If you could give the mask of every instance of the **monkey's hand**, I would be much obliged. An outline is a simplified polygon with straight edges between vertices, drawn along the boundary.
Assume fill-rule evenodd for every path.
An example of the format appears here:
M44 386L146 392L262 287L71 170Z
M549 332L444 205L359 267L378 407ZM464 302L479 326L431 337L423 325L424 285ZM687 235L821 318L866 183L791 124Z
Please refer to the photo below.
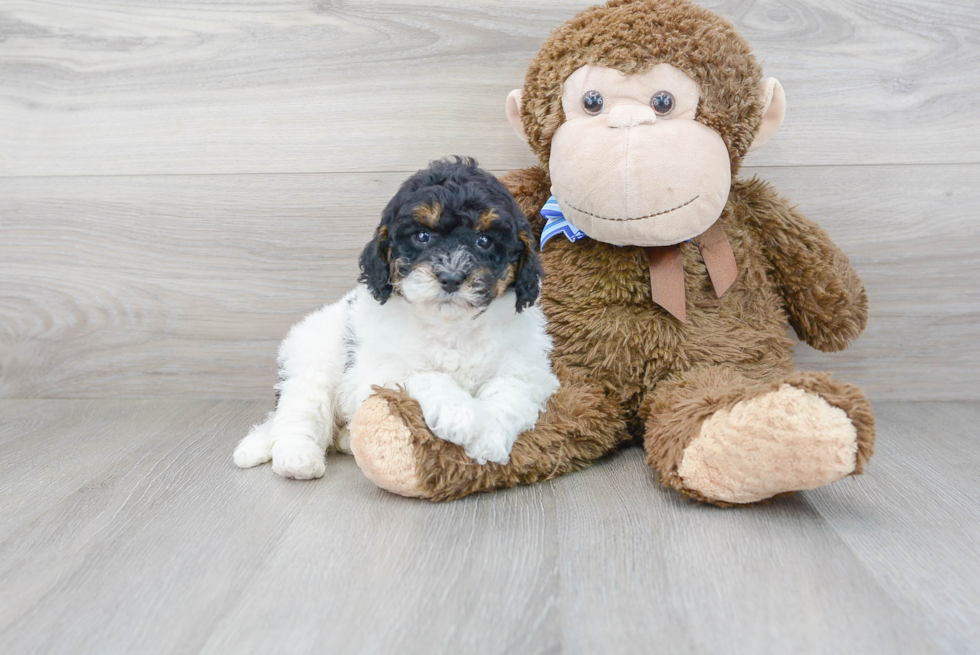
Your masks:
M739 211L755 230L761 241L764 252L771 265L793 327L800 339L819 350L831 352L845 349L866 327L868 312L868 301L863 284L844 253L838 249L823 229L793 209L766 183L755 179L743 183Z

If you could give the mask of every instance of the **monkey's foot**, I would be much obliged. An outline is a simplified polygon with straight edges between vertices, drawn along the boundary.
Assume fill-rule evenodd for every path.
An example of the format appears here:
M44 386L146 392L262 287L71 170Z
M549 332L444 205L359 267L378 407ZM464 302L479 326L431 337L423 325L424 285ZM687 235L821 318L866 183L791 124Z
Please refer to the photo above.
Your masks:
M677 472L686 490L703 499L735 504L753 503L782 493L817 488L854 473L858 462L858 431L844 410L833 406L819 395L784 383L779 389L738 402L730 408L717 411L703 422L699 434L686 446Z

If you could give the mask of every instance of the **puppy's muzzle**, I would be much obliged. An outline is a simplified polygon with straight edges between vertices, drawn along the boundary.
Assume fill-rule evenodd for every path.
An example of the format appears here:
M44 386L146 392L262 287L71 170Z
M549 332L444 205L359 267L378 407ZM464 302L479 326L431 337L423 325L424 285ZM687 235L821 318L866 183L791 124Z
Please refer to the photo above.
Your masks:
M462 289L473 271L474 265L472 254L464 248L457 248L451 251L440 253L433 258L431 270L442 291L448 294L454 294Z
M466 278L466 274L455 270L442 270L437 273L436 277L443 291L447 293L454 293L459 290Z

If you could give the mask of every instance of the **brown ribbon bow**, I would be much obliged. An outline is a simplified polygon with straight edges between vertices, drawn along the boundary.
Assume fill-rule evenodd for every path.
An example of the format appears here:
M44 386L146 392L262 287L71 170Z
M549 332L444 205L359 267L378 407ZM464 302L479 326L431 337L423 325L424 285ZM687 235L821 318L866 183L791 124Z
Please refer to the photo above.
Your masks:
M680 243L675 245L644 248L648 258L653 301L659 305L682 322L686 323L685 275ZM708 230L693 239L700 251L716 294L720 298L726 293L737 278L738 272L736 261L729 241L721 225L716 221Z

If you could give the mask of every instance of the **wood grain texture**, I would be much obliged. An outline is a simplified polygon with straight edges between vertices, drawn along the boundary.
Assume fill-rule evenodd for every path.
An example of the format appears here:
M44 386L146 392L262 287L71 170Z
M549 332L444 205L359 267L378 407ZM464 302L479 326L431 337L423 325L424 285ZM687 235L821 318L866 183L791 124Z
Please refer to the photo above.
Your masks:
M549 32L591 2L578 0L497 1L403 0L399 2L207 1L173 3L7 0L0 9L0 176L41 175L411 171L435 157L455 153L474 155L492 168L509 169L532 161L504 119L503 104L508 91L521 85L526 65ZM970 0L861 0L754 2L705 0L706 5L731 18L752 44L768 73L783 81L791 108L782 132L749 161L765 165L932 163L980 163L980 123L974 109L980 102L980 6Z
M14 471L15 458L0 461L0 480L10 471L30 481L2 499L0 509L18 516L27 505L48 504L45 512L29 511L14 534L0 535L0 652L98 653L103 652L319 652L542 653L558 651L556 531L548 526L551 494L546 486L528 487L510 495L442 505L415 502L383 493L360 474L351 457L336 456L321 484L304 484L278 478L268 467L242 472L230 462L233 445L268 406L262 403L96 403L35 403L38 412L83 415L80 434L46 431L23 434L25 448L42 441L53 447L76 447L102 454L102 464L55 481L76 486L72 494L48 489L55 471L38 463ZM134 451L120 458L115 449L126 438Z
M635 447L554 482L436 505L383 493L362 476L351 457L331 456L325 478L312 482L283 481L266 466L242 472L231 463L232 446L269 407L268 402L0 400L0 514L9 528L0 533L0 653L217 653L634 653L974 653L980 622L978 504L980 404L879 403L879 451L862 477L751 508L724 510L692 504L657 486Z
M306 312L338 297L356 281L356 256L375 226L382 208L403 177L393 174L230 176L176 176L0 179L0 397L164 397L269 398L275 378L274 351L289 327ZM848 352L824 355L801 345L797 358L802 368L832 371L864 387L873 399L980 399L980 223L975 219L980 201L980 166L804 167L749 169L770 182L824 226L849 256L867 284L871 302L870 327Z
M876 586L874 575L859 562L802 494L758 506L729 510L692 505L656 483L639 448L568 478L556 485L562 586L561 609L569 653L669 652L674 653L937 653L918 620ZM839 484L846 499L853 495L849 480Z
M393 496L371 486L348 456L330 462L320 502L309 504L305 513L284 535L274 554L255 570L248 589L229 607L202 649L204 653L273 652L283 650L317 653L561 653L561 625L556 598L560 587L552 491L546 486L525 487L503 497L478 496L459 503L432 505ZM288 590L296 602L284 602L281 595L268 593L273 588ZM267 477L274 474L265 466L254 473Z
M980 511L980 404L888 404L878 407L879 439L870 475L854 480L854 493L847 493L843 487L833 486L808 493L808 500L833 528L837 535L868 569L876 584L899 602L911 616L920 617L930 637L948 652L966 654L976 652L980 636Z
M100 464L61 475L60 468L35 464L24 470L19 459L3 462L3 476L18 474L28 479L15 496L3 495L4 513L15 500L50 505L0 543L0 627L3 652L178 652L175 642L192 651L195 637L214 623L226 600L235 597L248 582L248 575L314 491L311 487L283 485L264 486L260 498L234 500L242 492L233 479L218 481L211 467L228 470L227 454L235 441L259 415L254 406L205 403L103 403L40 406L41 411L65 411L95 418L81 421L79 432L41 435L69 452L79 449L101 453ZM59 616L57 631L44 627L54 615ZM129 446L124 456L119 455L120 443ZM41 443L42 438L32 438L24 446Z
M186 176L170 177L1 180L0 269L0 367L4 384L17 388L6 395L125 396L193 395L271 397L276 345L293 323L320 304L336 299L357 280L356 257L376 225L382 208L401 180L397 175L359 176Z
M19 405L4 406L4 415L0 420L4 426L10 426L14 436L0 445L0 495L4 499L0 505L0 540L78 492L79 480L91 481L81 493L97 492L102 480L112 479L148 456L158 436L169 435L180 421L187 423L201 418L211 407L188 407L186 401L151 405L139 402L120 403L48 405L52 412L38 411L38 406L25 401ZM125 424L132 433L120 432L116 426ZM22 423L27 416L33 419L29 426Z

